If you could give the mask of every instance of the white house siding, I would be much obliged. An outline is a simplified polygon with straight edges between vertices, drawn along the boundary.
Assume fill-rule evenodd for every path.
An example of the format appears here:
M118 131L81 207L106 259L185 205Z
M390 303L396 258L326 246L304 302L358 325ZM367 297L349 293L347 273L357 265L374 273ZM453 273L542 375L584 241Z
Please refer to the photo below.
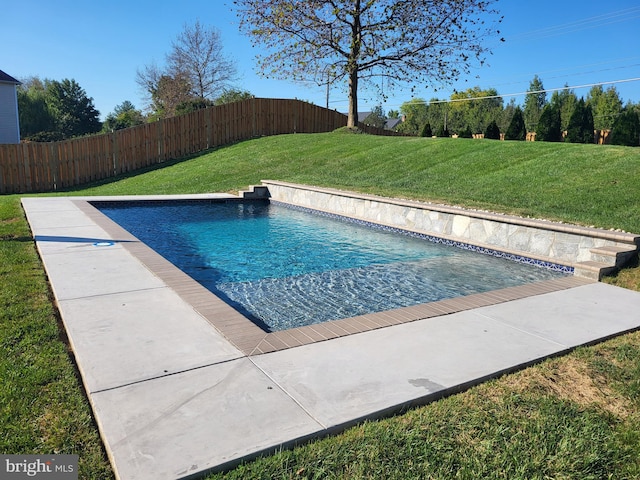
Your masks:
M15 143L20 143L19 123L16 85L12 83L6 83L0 82L0 144Z

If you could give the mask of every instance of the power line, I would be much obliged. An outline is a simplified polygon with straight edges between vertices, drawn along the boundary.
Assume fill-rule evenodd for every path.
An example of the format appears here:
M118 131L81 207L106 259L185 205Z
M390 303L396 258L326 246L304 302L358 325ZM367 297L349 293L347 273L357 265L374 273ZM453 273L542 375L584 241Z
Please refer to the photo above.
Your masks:
M424 100L411 102L415 104L432 104L453 103L478 100L495 99L509 97L516 97L531 94L547 93L571 89L578 89L599 86L640 81L640 77L633 78L602 82L553 88L513 93L474 97L454 99L438 100ZM332 104L346 105L343 100L336 100L328 102ZM390 107L399 107L402 105L387 105Z
M640 17L640 7L632 7L625 9L611 12L567 23L521 33L510 37L511 40L526 40L532 38L536 39L562 35L568 33L574 33L581 30L589 29L621 22Z
M415 102L414 103L434 104L445 103L451 103L475 100L494 99L498 98L522 96L522 95L546 93L570 89L578 89L597 86L608 85L638 81L640 81L640 77L624 79L619 80L579 85L537 90L533 91L528 91L516 93L503 94L488 96L464 98L458 99L438 100Z
M530 78L535 75L537 76L542 80L556 79L589 74L606 72L607 71L620 70L632 68L640 66L639 63L625 65L580 72L572 72L572 70L609 64L621 61L627 61L640 59L640 57L629 57L628 58L590 64L578 65L568 68L556 69L519 75L517 78ZM511 85L522 83L521 81L512 80L510 81L492 85L496 87L498 86ZM548 73L555 73L558 72L570 72L550 77L541 78L544 75Z

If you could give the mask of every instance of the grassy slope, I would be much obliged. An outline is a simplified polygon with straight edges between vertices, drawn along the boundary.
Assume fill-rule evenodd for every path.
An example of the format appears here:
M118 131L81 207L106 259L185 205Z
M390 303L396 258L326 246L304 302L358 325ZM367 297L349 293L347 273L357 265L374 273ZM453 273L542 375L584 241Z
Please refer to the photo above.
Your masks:
M640 478L640 333L633 333L547 362L393 418L364 424L336 436L244 465L220 478L608 478ZM233 191L268 178L359 190L399 197L427 199L640 232L640 149L590 146L433 139L389 138L349 135L325 134L271 137L230 146L194 159L100 186L78 190L74 194L125 194ZM110 478L110 470L56 318L42 270L16 196L0 197L0 376L0 451L7 453L63 452L80 454L81 478ZM640 290L638 268L624 272L616 282Z
M406 198L416 198L544 217L610 228L617 228L640 233L640 150L624 147L563 144L485 141L461 139L434 139L327 134L305 135L300 134L264 138L237 144L183 163L84 192L91 193L152 193L225 191L256 183L265 178L344 188Z

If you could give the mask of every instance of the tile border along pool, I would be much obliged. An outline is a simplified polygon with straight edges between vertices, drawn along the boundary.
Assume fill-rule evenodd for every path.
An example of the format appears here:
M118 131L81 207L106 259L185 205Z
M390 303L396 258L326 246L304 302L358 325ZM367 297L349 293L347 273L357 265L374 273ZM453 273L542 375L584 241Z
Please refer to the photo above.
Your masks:
M262 186L253 187L257 194L268 195L271 200L339 215L439 238L444 242L468 245L477 250L496 250L508 255L528 259L539 264L561 264L573 268L576 275L599 280L602 275L612 272L633 257L640 244L640 236L623 232L599 229L475 210L464 209L459 207L383 197L333 189L294 184L270 180L262 180Z
M577 276L433 303L282 332L266 333L89 205L90 200L240 199L232 194L147 197L24 197L22 201L107 452L119 479L184 478L234 466L237 462L325 434L336 433L364 419L380 417L405 407L426 403L496 376L595 341L639 328L640 294Z

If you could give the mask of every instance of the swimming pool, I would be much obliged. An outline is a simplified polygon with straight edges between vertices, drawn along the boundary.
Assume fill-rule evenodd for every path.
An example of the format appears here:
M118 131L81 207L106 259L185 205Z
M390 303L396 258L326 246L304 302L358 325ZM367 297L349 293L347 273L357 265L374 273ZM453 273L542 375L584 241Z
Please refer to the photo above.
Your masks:
M245 315L266 331L276 331L382 311L566 276L566 273L540 268L429 241L414 234L368 225L341 217L318 214L264 201L246 201L93 203L97 208L211 291Z

